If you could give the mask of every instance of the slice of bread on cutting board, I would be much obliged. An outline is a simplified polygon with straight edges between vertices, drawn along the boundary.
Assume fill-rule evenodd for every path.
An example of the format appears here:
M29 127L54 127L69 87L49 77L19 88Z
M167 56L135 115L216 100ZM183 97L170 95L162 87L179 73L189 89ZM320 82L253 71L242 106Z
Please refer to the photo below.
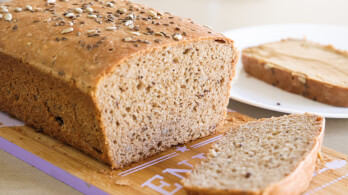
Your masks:
M336 49L330 45L321 45L310 41L295 39L287 39L276 42L267 43L259 46L247 48L243 50L242 59L245 71L252 76L282 89L296 94L300 94L307 98L324 103L341 107L348 107L348 53Z
M316 163L317 157L320 150L324 134L325 119L323 117L311 114L295 114L276 118L263 119L232 127L219 142L215 143L209 151L207 159L196 165L194 169L183 182L185 188L189 194L290 194L299 194L307 188L311 179Z

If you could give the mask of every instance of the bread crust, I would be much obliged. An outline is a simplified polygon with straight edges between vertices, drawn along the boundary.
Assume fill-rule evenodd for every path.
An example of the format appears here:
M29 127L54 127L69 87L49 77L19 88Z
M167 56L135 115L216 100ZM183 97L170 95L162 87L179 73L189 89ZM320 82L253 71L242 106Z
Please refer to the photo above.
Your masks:
M64 17L63 13L66 13L70 9L83 6L81 2L76 0L65 2L61 2L57 1L54 6L46 3L46 1L16 0L0 4L7 6L11 9L15 7L23 7L30 4L33 8L41 8L41 11L35 12L24 11L20 12L12 12L13 17L12 21L0 20L0 52L21 60L36 68L68 83L73 82L78 89L86 93L92 93L98 85L100 81L104 76L118 68L120 64L129 58L142 52L149 52L153 49L159 49L165 46L169 47L187 42L191 42L208 39L226 42L233 45L233 41L227 38L220 33L217 33L207 27L195 23L190 19L184 18L165 13L159 12L163 15L161 19L151 20L147 19L151 10L157 13L157 11L151 8L125 0L115 2L113 8L109 8L103 4L96 3L92 0L85 3L104 17L107 12L116 13L118 8L126 8L128 11L132 5L134 7L132 13L143 17L134 20L134 25L139 25L139 31L131 30L123 23L113 23L107 22L103 19L102 23L98 23L93 19L87 17L88 13L82 13L80 17L76 17L74 20ZM69 27L67 22L75 22L72 32L64 34L61 32ZM101 33L97 36L88 36L88 30L100 29ZM115 24L120 27L114 31L104 30L109 27ZM124 41L124 39L131 37L136 40L144 41L148 41L146 44L138 41ZM160 36L156 36L153 32L164 32L168 37ZM177 40L172 37L176 33L182 35L182 39ZM116 20L122 21L127 15L122 13ZM131 32L139 32L140 35L135 35ZM160 25L154 24L152 22L159 22ZM63 26L59 21L64 21ZM90 1L94 5L89 5ZM82 33L78 37L77 33ZM159 39L160 43L155 41ZM79 5L72 5L75 3Z
M184 187L188 194L197 195L230 195L234 194L239 195L243 194L248 195L276 195L280 194L285 195L301 194L308 187L312 177L312 174L315 168L318 155L321 149L322 144L325 130L325 118L321 117L317 117L317 121L322 121L322 128L318 131L320 131L316 137L313 147L303 160L300 162L291 174L283 178L283 179L268 186L264 189L257 191L244 191L236 189L224 189L226 190L200 187L184 185Z
M13 18L10 22L0 18L0 110L11 114L31 125L56 138L79 149L116 168L123 166L112 161L105 130L101 121L101 113L97 103L96 91L101 81L118 68L126 60L138 55L167 47L173 47L190 42L196 42L206 40L222 42L228 44L235 50L233 41L220 34L206 27L196 24L192 20L171 15L170 13L162 13L148 7L125 0L116 1L113 9L94 1L83 2L75 0L71 0L67 2L56 1L55 5L50 5L45 1L15 0L1 4L8 6L10 11L15 7L23 7L28 4L35 9L40 7L41 11L33 11L11 12ZM124 21L127 14L120 14L115 23L108 23L104 18L107 12L118 13L117 8L125 8L129 10L137 16L142 16L141 18L134 20L134 26L139 25L139 35L131 34L138 32L125 26ZM95 19L88 18L85 12L73 20L62 15L69 10L76 15L72 8L81 8L84 4L92 8L99 14L103 14L102 23L97 23ZM229 81L230 86L238 56L235 53ZM150 11L162 14L161 19L149 20ZM101 32L99 36L88 36L87 31L100 28ZM114 31L104 30L114 24L120 27ZM73 32L65 34L61 32L70 27L74 28ZM61 128L62 118L66 119L63 124L74 129ZM167 36L156 36L153 32L165 32ZM123 40L131 36L136 41L128 42ZM34 97L38 95L36 89L40 92L41 97L38 102ZM181 39L173 38L176 33L182 35ZM227 90L225 106L228 104L229 94ZM67 22L75 22L72 27ZM80 109L76 117L76 108ZM137 40L148 41L144 43ZM46 106L49 101L51 106ZM16 73L21 69L21 73ZM12 94L7 92L12 90ZM17 97L22 97L17 101Z
M335 106L342 107L348 107L348 88L343 87L324 82L310 78L306 78L306 82L301 82L301 75L295 74L289 70L284 69L274 66L268 67L267 62L254 56L248 52L248 48L242 51L242 61L244 69L248 74L265 82L272 85L289 92L301 95L312 100ZM325 48L334 51L343 55L348 55L344 52L336 50L331 46L328 46Z

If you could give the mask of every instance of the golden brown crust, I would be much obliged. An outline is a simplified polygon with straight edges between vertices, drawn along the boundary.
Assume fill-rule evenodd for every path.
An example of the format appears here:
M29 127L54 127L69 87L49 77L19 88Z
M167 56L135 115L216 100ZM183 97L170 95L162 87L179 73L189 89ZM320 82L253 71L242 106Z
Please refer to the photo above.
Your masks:
M30 125L34 126L38 131L42 131L64 142L82 150L106 163L110 163L105 151L106 149L104 143L105 139L100 128L98 119L95 117L98 113L94 103L90 96L81 92L72 85L70 85L58 79L44 74L39 70L33 68L17 59L11 57L0 53L0 95L0 110L15 116Z
M274 86L293 93L301 95L312 100L328 104L335 106L344 107L348 107L348 99L345 97L348 97L348 88L343 87L327 83L311 78L306 78L306 82L301 82L301 76L292 72L288 70L275 67L267 67L267 62L252 55L248 52L248 48L242 51L242 61L244 69L248 74ZM342 51L336 50L331 46L325 46L324 48L338 53L347 56L347 53Z
M80 13L81 16L73 19L68 18L62 15L70 10L75 16L79 15L72 9L84 7L82 2L75 0L66 2L60 1L56 1L55 5L46 4L46 1L17 0L0 5L6 5L10 11L17 7L23 7L23 12L11 12L13 19L10 21L0 20L0 52L22 60L22 61L30 64L34 67L51 74L67 82L74 82L79 89L86 92L94 89L102 76L116 68L124 60L141 51L147 51L156 48L173 45L190 41L195 41L203 39L215 39L230 42L232 41L206 27L196 24L192 20L170 15L172 14L158 12L145 6L126 1L118 1L114 3L113 7L108 7L104 4L94 1L87 1L85 7L90 7L99 13L92 13L103 17L95 19L88 18L89 13ZM135 14L134 26L139 25L138 30L130 29L125 25L126 17L131 13ZM32 12L24 10L24 5L31 5L34 9L39 7L42 11ZM89 36L87 31L100 29L100 35L96 36ZM151 10L162 15L160 19L151 18L150 13ZM126 42L122 40L130 37L141 42ZM121 8L126 8L127 12L123 14L117 14L117 10ZM72 27L73 31L62 35L62 30ZM105 28L116 25L118 29L114 31L109 31ZM109 13L114 17L113 22L107 22ZM173 36L177 33L181 35L182 39L178 41ZM158 36L153 33L162 32L166 36ZM73 26L69 26L69 22L74 22ZM96 20L103 22L99 24ZM131 33L141 33L137 35ZM155 41L160 39L160 43Z
M7 94L10 88L17 88L8 95L0 95L0 110L5 111L57 138L111 165L115 166L110 158L111 154L107 145L105 130L101 121L101 114L96 105L96 89L100 81L108 74L118 68L120 64L133 56L154 50L186 43L209 39L229 43L233 48L233 41L203 26L196 24L189 19L174 16L168 13L161 13L151 8L128 1L116 1L111 8L97 1L86 1L70 0L66 2L56 0L55 4L47 4L45 0L16 0L1 4L7 6L13 17L11 21L0 20L0 75L5 81L1 80L0 90L1 94ZM135 17L133 30L125 25L126 19L132 12ZM98 15L97 19L88 18L88 14L85 10L86 6L94 9L93 15ZM88 31L98 29L97 36L89 36ZM113 25L117 26L118 30L110 31L105 29ZM23 7L23 12L13 12L14 7ZM83 13L79 14L74 12L74 8L83 8ZM67 18L64 14L68 12L73 13L75 18ZM72 32L65 34L61 33L67 28L73 28ZM127 13L119 13L119 8L127 8ZM25 5L30 5L34 11L25 10ZM155 18L151 16L153 11L161 18ZM129 42L123 40L130 37L134 40ZM41 99L35 100L36 94L40 94ZM180 33L182 39L173 36ZM227 91L226 102L228 102L229 95ZM60 124L64 118L64 128ZM75 22L71 27L69 22ZM162 32L159 37L156 32ZM236 64L237 58L232 63ZM230 84L233 75L231 73ZM38 92L32 91L37 88Z

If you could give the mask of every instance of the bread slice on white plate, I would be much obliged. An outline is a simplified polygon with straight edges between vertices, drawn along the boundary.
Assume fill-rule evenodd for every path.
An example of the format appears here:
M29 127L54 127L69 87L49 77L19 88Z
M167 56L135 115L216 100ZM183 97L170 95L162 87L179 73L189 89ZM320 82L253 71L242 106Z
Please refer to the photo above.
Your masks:
M294 114L275 118L263 119L232 127L221 140L213 145L208 154L208 158L195 166L194 170L183 181L184 187L189 194L279 194L284 195L289 194L299 194L307 188L310 182L316 163L318 154L320 151L324 134L325 120L323 117L311 114Z
M252 76L277 87L295 94L299 94L310 99L335 106L344 107L348 107L348 77L348 52L335 49L332 45L323 45L305 40L295 39L288 39L275 42L267 43L259 46L247 48L243 50L242 58L245 71Z

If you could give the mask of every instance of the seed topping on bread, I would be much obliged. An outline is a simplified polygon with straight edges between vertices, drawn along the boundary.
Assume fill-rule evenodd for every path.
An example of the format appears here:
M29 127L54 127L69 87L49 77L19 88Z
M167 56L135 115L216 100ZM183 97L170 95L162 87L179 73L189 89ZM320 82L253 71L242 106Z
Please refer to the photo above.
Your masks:
M0 15L0 19L2 18L6 21L16 22L16 13L20 14L23 10L42 15L44 14L46 18L44 21L35 20L38 17L33 16L33 23L39 23L44 22L52 24L54 28L63 28L56 33L58 34L66 34L70 33L69 36L79 36L84 35L88 37L103 36L107 37L112 35L117 29L122 28L128 29L128 35L126 34L121 38L124 42L137 43L132 45L139 48L139 44L148 45L146 44L156 43L158 44L163 42L163 40L157 37L162 37L166 39L171 39L177 41L182 41L186 35L187 37L187 32L181 32L181 26L174 23L176 22L162 22L176 18L171 13L167 12L164 13L139 5L127 0L119 1L113 1L105 2L101 0L95 1L80 2L78 1L64 1L46 0L44 7L33 7L30 5L25 5L11 8L8 6L4 5L0 7L1 13L8 13L4 15ZM97 33L91 33L89 29L85 29L90 22L89 20L93 20L98 24L107 23L111 25L109 26L100 28ZM67 3L70 4L68 9L62 10L62 5ZM171 32L173 29L180 32L174 34L170 34L164 31ZM14 15L8 11L13 9ZM167 28L160 28L161 25L165 26ZM181 22L184 19L178 18ZM77 33L72 34L73 30ZM157 29L161 29L161 31L156 31ZM72 28L72 26L76 26L76 28ZM209 35L212 32L208 31ZM137 38L134 36L140 36ZM69 28L65 26L70 26Z

